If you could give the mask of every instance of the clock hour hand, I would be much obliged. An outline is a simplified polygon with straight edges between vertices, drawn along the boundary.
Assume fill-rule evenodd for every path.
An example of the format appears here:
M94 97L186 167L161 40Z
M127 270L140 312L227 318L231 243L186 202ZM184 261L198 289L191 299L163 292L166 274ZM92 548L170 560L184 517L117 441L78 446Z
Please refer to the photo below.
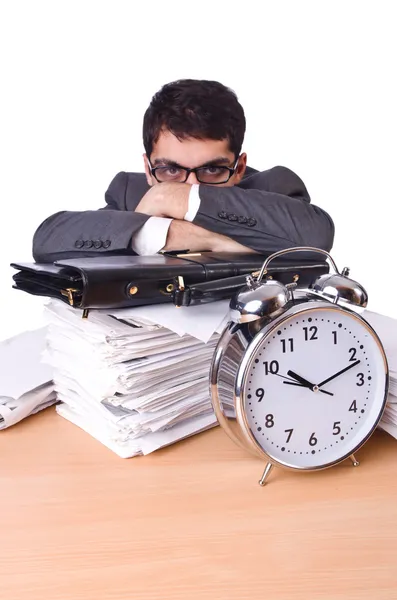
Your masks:
M284 384L301 386L309 388L312 391L319 391L325 394L333 396L334 394L325 390L318 390L319 386L316 386L310 382L294 372L290 370L286 374L296 380L294 381L285 381L283 382Z
M304 386L307 387L313 391L314 391L315 384L313 384L304 378L297 374L291 370L287 371L287 375L291 377L298 382Z
M356 361L344 368L325 380L318 384L318 387L320 387L344 373L357 365L361 362L360 360L356 360Z

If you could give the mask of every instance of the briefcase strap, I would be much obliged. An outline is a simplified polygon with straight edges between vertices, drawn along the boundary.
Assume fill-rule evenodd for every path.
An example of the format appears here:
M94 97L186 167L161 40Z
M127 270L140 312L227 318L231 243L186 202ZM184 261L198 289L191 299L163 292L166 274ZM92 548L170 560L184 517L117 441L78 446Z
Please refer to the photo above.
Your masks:
M174 284L173 301L176 307L187 306L207 303L222 299L229 298L239 289L245 284L247 274L238 276L200 283L192 286L185 287L183 278L179 277L175 279Z
M177 277L174 279L173 302L177 307L203 304L223 299L230 299L246 282L247 274L204 282L187 286L184 281L183 277ZM278 267L273 270L269 269L268 278L278 280L285 284L295 282L300 287L308 287L315 278L323 274L328 273L329 267L327 263L319 263L321 264L304 265L300 265L293 269L290 265L286 268ZM258 276L259 271L252 273L253 276Z

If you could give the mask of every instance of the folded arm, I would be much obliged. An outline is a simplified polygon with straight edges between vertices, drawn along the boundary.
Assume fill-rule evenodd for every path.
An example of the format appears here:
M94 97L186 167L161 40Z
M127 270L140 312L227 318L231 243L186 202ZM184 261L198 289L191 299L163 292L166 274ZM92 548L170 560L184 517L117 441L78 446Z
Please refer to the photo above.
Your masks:
M33 256L36 262L52 262L68 257L91 257L103 254L128 253L134 254L131 245L132 236L139 231L150 216L129 211L122 211L114 209L111 205L96 211L64 211L56 213L45 220L36 231L33 238Z
M232 240L242 246L261 253L272 252L293 246L313 246L328 250L332 248L334 233L334 225L329 215L320 208L311 204L309 195L302 181L291 171L283 167L278 167L267 172L256 174L256 188L231 187L199 186L200 203L192 223L205 230ZM182 219L188 209L188 202L191 186L187 184L175 183L163 183L148 190L135 210L152 216Z
M182 249L188 249L191 251L208 250L216 252L255 252L249 248L245 247L234 240L226 236L208 231L194 224L187 221L177 220L173 220L169 228L165 246L161 249L168 251Z
M51 216L38 227L33 240L33 256L37 262L49 262L68 257L94 256L113 253L134 254L133 241L152 216L173 219L169 228L163 249L168 250L189 248L190 250L207 249L221 251L254 251L266 253L297 245L315 246L328 250L332 247L334 232L333 222L326 212L310 203L310 198L302 181L291 171L281 166L244 179L238 187L223 187L200 185L198 207L191 223L185 220L189 204L190 184L160 184L149 188L143 178L130 181L127 173L119 173L111 183L105 197L108 206L97 211L62 211Z

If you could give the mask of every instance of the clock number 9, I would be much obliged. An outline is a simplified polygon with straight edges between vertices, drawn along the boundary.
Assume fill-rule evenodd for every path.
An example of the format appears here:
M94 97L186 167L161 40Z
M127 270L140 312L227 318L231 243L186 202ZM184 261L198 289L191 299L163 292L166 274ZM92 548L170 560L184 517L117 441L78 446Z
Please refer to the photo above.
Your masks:
M256 388L255 395L257 396L258 400L258 402L261 402L264 396L264 392L265 393L263 388L258 388L257 390Z

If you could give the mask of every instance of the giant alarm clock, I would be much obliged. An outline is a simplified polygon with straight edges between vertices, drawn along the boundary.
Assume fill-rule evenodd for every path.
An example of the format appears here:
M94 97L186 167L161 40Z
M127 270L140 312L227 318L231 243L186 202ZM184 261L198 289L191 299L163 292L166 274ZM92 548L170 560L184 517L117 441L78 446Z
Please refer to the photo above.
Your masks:
M236 443L265 460L267 464L259 484L264 485L273 466L305 471L314 471L333 466L348 458L358 466L354 453L369 439L384 412L388 389L388 364L382 344L376 333L359 313L367 304L367 293L361 285L348 277L348 269L339 272L331 256L323 250L309 247L297 247L275 253L267 258L257 276L247 276L246 284L231 301L229 322L221 335L214 354L210 374L212 403L219 423ZM298 289L295 283L285 285L267 276L267 267L272 260L288 252L319 252L327 257L335 271L315 279L308 289Z

